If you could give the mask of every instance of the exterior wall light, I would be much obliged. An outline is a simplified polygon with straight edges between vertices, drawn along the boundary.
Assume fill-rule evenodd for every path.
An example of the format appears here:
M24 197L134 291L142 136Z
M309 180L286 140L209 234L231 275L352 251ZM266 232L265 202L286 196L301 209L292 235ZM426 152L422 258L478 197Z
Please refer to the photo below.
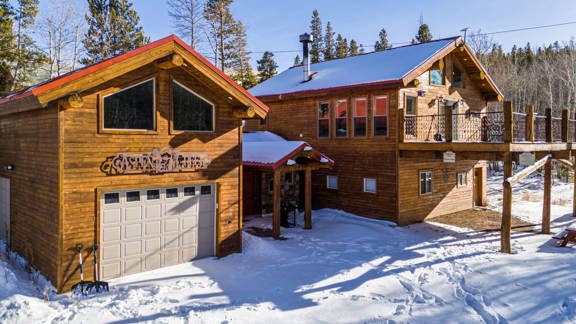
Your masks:
M417 93L419 97L424 97L426 95L426 91L424 90L419 90Z
M12 164L5 164L4 167L5 170L8 171L12 171L14 169L14 165Z

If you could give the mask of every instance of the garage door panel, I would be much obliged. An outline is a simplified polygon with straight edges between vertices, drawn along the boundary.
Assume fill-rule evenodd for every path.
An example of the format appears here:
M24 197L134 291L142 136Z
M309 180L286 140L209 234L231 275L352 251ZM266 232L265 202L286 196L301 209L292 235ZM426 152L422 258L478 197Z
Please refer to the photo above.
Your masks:
M196 258L214 255L215 198L213 185L185 185L166 188L158 188L123 190L117 190L110 192L120 199L108 199L108 205L103 193L101 213L101 259L103 278L109 279L189 261ZM139 192L138 200L134 192Z
M132 206L134 207L129 207L125 208L125 221L128 222L140 222L142 219L142 206Z
M177 218L173 218L171 219L165 219L164 222L164 227L163 232L166 233L171 233L178 232L179 230L179 219Z
M131 239L138 238L142 237L142 226L141 222L136 224L131 224L125 225L124 230L125 235L123 239Z
M106 225L117 224L121 222L121 210L120 208L116 208L114 209L105 209L103 212L103 225Z
M162 214L162 205L158 204L154 205L148 205L144 206L145 210L145 215L146 219L154 219L161 218Z
M101 257L103 261L107 261L121 258L121 245L122 244L118 243L117 244L107 245L109 244L103 245L101 247Z
M142 242L139 240L135 241L132 241L124 243L124 257L133 257L140 256L142 253Z
M150 222L146 222L144 226L145 228L145 236L156 236L160 234L162 225L160 224L162 224L160 220L156 221Z
M103 227L102 230L102 234L103 242L110 242L117 241L121 240L121 228L120 226L117 226L113 227Z

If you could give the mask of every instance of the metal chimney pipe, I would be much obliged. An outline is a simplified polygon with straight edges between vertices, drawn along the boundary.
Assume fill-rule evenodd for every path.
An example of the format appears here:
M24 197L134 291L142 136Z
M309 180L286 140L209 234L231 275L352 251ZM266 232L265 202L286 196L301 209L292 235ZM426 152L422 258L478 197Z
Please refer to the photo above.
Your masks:
M311 43L314 39L313 35L307 34L309 33L305 33L299 36L300 41L303 45L303 82L308 82L311 78L310 64L309 49L309 43Z

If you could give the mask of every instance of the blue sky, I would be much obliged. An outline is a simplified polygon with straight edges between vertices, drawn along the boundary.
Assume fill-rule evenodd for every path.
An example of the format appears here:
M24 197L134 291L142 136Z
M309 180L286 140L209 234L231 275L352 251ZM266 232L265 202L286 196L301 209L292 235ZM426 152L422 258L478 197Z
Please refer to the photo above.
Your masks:
M365 45L373 45L381 28L386 27L391 43L409 41L414 35L418 27L419 17L423 14L424 22L430 25L433 36L437 38L458 35L463 27L469 27L474 31L480 29L487 32L558 23L576 20L576 2L572 0L498 0L465 1L443 0L428 1L420 0L405 1L363 0L346 1L334 0L235 0L232 8L234 16L244 22L247 27L249 50L257 52L267 50L299 50L298 35L308 30L312 11L318 8L323 24L330 20L336 32L349 39L353 38ZM145 33L155 40L174 33L167 11L167 6L165 0L133 0L134 5L141 18ZM576 24L559 27L495 35L494 39L508 49L514 44L524 45L528 42L538 45L547 44L556 40L567 41L576 34ZM282 70L290 66L296 53L277 53L276 58ZM253 53L253 62L260 57L261 53ZM80 4L85 1L77 0Z

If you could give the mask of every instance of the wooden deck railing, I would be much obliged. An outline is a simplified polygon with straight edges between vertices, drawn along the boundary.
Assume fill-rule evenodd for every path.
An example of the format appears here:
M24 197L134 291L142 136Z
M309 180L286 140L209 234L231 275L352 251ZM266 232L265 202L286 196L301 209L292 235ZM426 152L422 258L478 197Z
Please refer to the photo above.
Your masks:
M400 137L401 142L454 142L477 143L546 143L559 142L576 143L576 119L570 119L568 110L563 110L561 116L554 116L551 109L546 109L546 113L542 115L535 113L533 106L527 106L524 112L514 112L511 102L504 102L503 111L489 112L473 112L439 115L428 115L406 116L401 118Z

